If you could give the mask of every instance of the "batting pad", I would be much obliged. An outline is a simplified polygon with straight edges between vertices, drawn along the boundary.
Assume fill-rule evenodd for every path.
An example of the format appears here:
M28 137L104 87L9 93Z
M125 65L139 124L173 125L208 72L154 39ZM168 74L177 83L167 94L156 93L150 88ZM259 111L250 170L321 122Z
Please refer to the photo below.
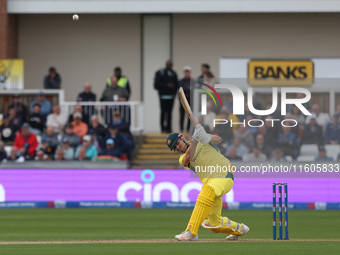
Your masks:
M193 211L186 230L190 230L192 234L192 235L196 236L199 228L203 222L207 217L209 215L210 209L215 198L215 193L213 188L208 185L204 185L197 199L194 210Z

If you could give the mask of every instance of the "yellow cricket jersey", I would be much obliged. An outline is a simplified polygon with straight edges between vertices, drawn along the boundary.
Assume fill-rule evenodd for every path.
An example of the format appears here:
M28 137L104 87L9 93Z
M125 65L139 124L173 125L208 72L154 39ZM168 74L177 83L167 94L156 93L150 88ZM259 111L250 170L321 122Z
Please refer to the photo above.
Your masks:
M179 163L185 167L189 169L194 171L199 177L203 184L205 184L209 178L225 178L228 173L228 177L233 177L232 172L232 166L229 160L221 154L219 150L214 144L210 143L203 145L200 141L197 145L194 157L190 159L190 163L189 166L184 166L182 162L184 157L186 154L181 155L179 159Z

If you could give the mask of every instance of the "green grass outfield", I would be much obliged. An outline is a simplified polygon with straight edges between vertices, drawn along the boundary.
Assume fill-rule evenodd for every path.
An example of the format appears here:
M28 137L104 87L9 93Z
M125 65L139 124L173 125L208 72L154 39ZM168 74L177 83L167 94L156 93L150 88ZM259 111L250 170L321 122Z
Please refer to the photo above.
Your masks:
M214 234L202 228L199 233L199 240L209 240L209 242L196 242L184 243L172 241L175 235L183 231L191 214L191 210L140 209L6 209L0 209L0 254L83 254L193 254L197 255L202 254L208 255L223 254L269 254L273 255L281 252L286 255L293 254L339 254L340 248L340 228L339 211L308 211L290 210L289 215L289 228L291 241L269 241L272 237L272 212L268 210L225 210L224 214L234 220L246 223L251 229L249 233L238 242L229 242L223 241L226 235L222 234ZM112 243L118 240L130 240L130 243ZM132 240L147 240L155 243L142 243ZM26 242L47 242L30 244Z

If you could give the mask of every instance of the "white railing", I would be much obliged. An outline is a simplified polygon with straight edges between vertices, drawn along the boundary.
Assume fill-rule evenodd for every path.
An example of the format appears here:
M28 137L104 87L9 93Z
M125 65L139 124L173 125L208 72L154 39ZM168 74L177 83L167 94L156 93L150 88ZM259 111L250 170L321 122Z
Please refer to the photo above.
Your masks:
M81 105L83 108L83 112L89 116L89 123L90 125L91 116L97 115L101 123L104 124L109 125L110 120L112 120L112 115L115 111L119 110L123 119L130 124L130 128L131 132L142 132L144 127L143 122L143 106L142 102L136 101L129 101L127 102L60 102L60 106L63 113L68 115L74 112L74 107L77 105Z

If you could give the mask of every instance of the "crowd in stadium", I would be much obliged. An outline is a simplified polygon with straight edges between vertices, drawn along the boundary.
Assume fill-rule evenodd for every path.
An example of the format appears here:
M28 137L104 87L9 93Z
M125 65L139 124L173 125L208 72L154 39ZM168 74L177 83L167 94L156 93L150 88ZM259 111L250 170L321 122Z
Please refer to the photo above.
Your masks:
M43 161L52 160L56 161L75 160L93 160L110 159L127 161L131 160L134 143L134 138L130 131L130 119L121 113L122 107L107 107L107 111L110 115L103 118L102 114L93 110L91 115L85 112L91 112L87 106L76 105L73 110L68 116L62 112L59 105L52 105L45 97L44 93L40 92L35 100L28 106L22 103L20 95L13 95L13 103L9 105L8 110L3 116L2 123L0 127L0 161L8 161L23 162L29 160ZM121 75L121 69L117 66L112 77L108 78L100 101L114 101L113 92L117 95L117 101L127 101L130 94L130 89L128 79ZM61 77L52 66L44 80L44 89L61 89ZM84 91L80 92L77 98L78 102L96 102L96 96L91 90L91 84L87 82L84 86ZM6 151L5 146L12 146L8 154ZM111 100L106 99L111 95Z

